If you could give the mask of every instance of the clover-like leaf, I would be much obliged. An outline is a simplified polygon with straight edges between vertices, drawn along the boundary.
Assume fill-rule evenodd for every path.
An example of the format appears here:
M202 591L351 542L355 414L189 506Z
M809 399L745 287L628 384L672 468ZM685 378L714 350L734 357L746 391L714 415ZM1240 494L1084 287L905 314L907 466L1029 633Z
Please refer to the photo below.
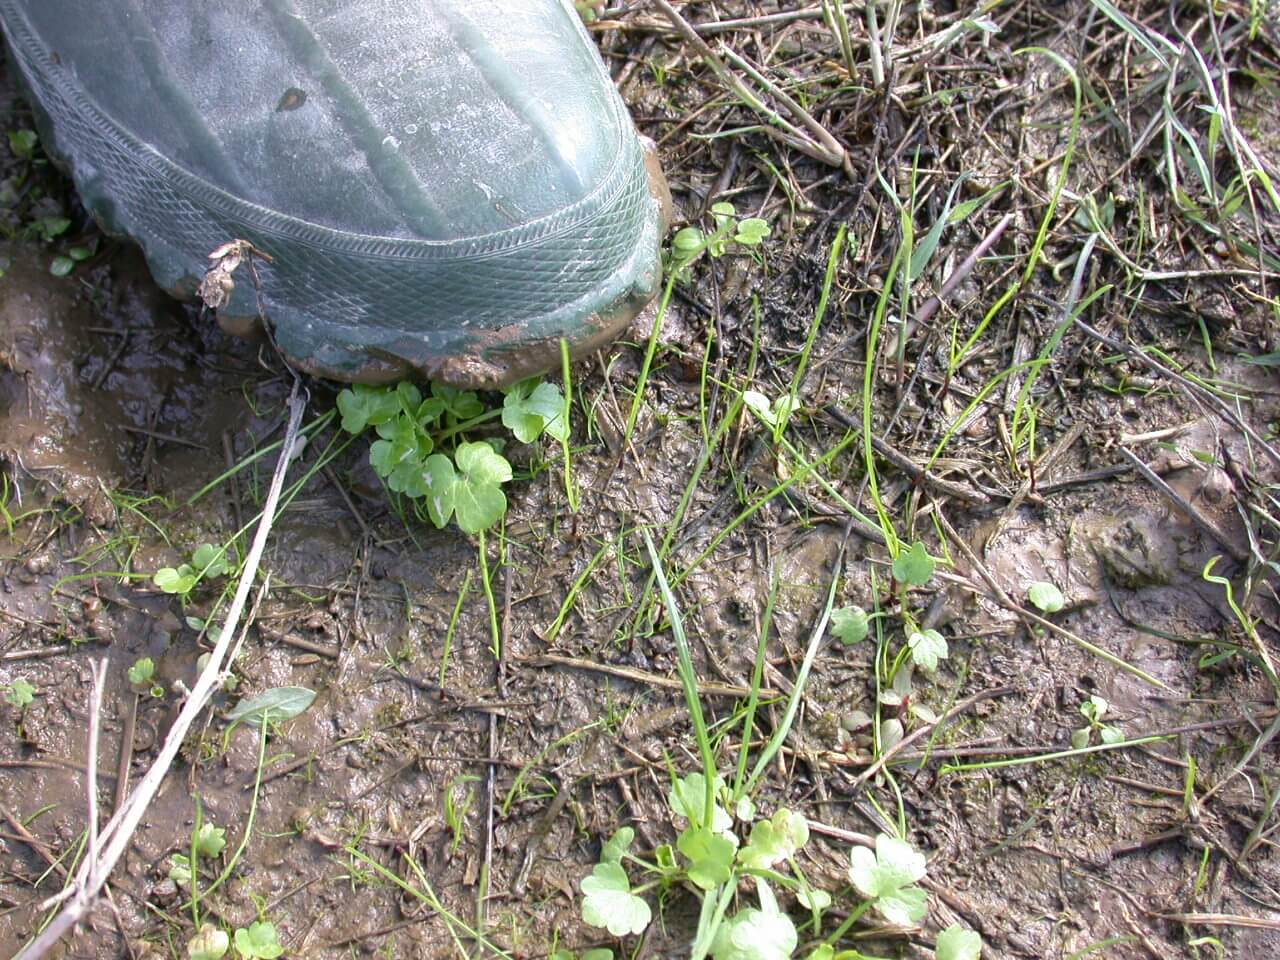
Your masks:
M935 960L979 960L982 948L982 939L978 933L964 928L958 924L953 924L939 934L935 947Z
M777 811L772 819L758 821L753 827L748 845L740 851L739 858L744 865L751 868L764 869L792 856L807 842L809 834L808 822L803 815L782 808Z
M798 939L796 931L789 917L779 909L771 891L764 881L757 877L757 889L762 903L759 909L748 908L725 920L718 930L711 946L711 954L715 960L788 960L796 947Z
M928 583L934 572L936 561L928 553L923 544L917 541L912 544L909 549L899 552L892 565L893 576L899 582L915 586L922 586Z
M1103 743L1108 745L1122 742L1124 739L1124 733L1117 727L1105 724L1100 726L1099 731L1100 737Z
M454 511L457 476L452 461L444 454L431 454L424 463L423 474L426 487L425 499L429 516L437 528L443 528L449 521Z
M155 671L155 667L153 659L149 657L143 657L135 661L127 670L127 677L130 684L136 687L144 687L149 685Z
M11 152L20 159L30 159L33 155L38 142L38 134L33 130L21 129L8 132L8 139Z
M433 442L430 436L423 432L409 416L401 415L377 426L377 430L381 439L370 445L370 463L391 490L413 498L423 496L426 491L426 482L424 478L424 460L432 452Z
M192 877L190 860L188 856L183 854L172 854L168 876L177 887L184 888L190 885Z
M235 931L234 941L237 952L246 960L273 960L283 954L283 947L279 944L275 925L269 922L261 921L252 924L247 928L240 928Z
M475 534L497 523L506 512L506 499L499 485L512 479L511 465L485 442L460 444L455 453L455 464L458 475L455 483L454 502L455 520L465 533Z
M1040 581L1032 584L1027 591L1028 600L1037 608L1044 613L1054 613L1063 609L1065 605L1065 599L1060 589L1051 582Z
M691 256L700 250L705 242L705 236L698 227L689 226L681 229L674 236L671 242L674 253L678 256Z
M797 900L801 905L814 912L823 912L831 905L832 900L831 896L827 891L812 887L806 886L794 892Z
M677 848L690 862L688 874L690 880L704 890L710 890L728 881L732 875L732 867L737 846L731 835L716 833L701 827L690 826L678 836Z
M401 402L395 391L384 387L356 384L341 391L337 398L337 406L342 418L341 425L347 433L358 434L368 426L374 426L389 421L400 412Z
M770 402L764 394L753 390L748 390L743 393L743 404L759 419L768 426L777 428L785 424L798 405L796 399L788 392Z
M738 243L749 246L759 245L770 233L770 227L767 221L753 217L741 219L738 223L734 238Z
M443 384L433 382L431 390L434 397L443 403L444 410L459 420L466 420L474 417L482 413L484 408L477 394L473 391L466 391Z
M1073 730L1071 737L1071 743L1073 748L1078 750L1083 749L1089 745L1092 731L1092 727L1083 727Z
M33 702L36 691L35 687L24 678L20 677L11 682L6 689L5 696L6 701L17 710L22 710Z
M703 773L695 771L674 782L668 794L668 805L674 814L687 818L694 826L701 826L705 815L706 782ZM713 804L713 811L711 829L718 834L728 832L732 827L732 818L717 800ZM725 788L724 779L716 774L711 788L718 799Z
M830 619L830 628L832 633L842 644L849 645L855 644L865 639L869 631L869 617L866 611L858 606L846 606L832 611Z
M212 823L204 822L193 838L193 844L196 851L202 857L215 857L222 851L226 844L225 829L217 827Z
M633 827L625 826L615 832L603 846L600 858L601 862L619 863L630 847L635 838L635 831Z
M197 580L197 576L193 568L185 563L176 568L167 567L157 570L153 577L153 583L165 593L185 596L192 590Z
M1106 714L1110 705L1106 699L1097 695L1092 695L1080 705L1080 713L1087 719L1094 723L1101 721Z
M230 944L230 939L225 931L208 923L203 923L196 934L187 943L187 954L188 960L218 960L228 951Z
M926 874L926 861L924 855L915 851L906 842L886 834L878 834L876 838L875 853L864 847L855 847L851 852L851 865L848 875L854 886L864 895L875 902L875 908L891 923L906 925L918 922L927 913L927 893L914 884Z
M502 422L521 443L532 443L544 432L558 440L566 440L568 436L568 425L564 418L564 399L559 388L554 384L533 379L518 383L508 391L504 399Z
M584 922L592 926L606 928L611 935L617 937L642 933L652 919L651 909L643 899L631 893L630 882L624 869L618 863L604 862L595 865L591 875L581 880L580 887L583 894L582 913Z
M210 543L206 543L199 546L192 555L193 566L200 576L218 577L227 573L229 568L227 552L224 548Z
M927 629L910 634L908 640L913 662L923 669L931 673L937 670L938 660L948 658L948 648L946 640L937 630Z

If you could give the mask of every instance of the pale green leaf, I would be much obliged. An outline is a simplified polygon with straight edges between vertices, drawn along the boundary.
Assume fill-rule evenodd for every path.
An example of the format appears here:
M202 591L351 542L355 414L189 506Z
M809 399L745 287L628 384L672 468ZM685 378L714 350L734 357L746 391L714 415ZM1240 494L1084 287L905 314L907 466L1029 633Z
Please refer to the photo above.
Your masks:
M1030 586L1027 593L1028 599L1036 608L1045 613L1053 613L1062 610L1065 605L1065 599L1060 589L1052 582L1039 581Z
M858 606L846 606L832 611L830 618L830 627L832 634L844 644L849 645L855 644L865 639L869 631L869 617L866 611Z
M957 924L953 924L939 934L935 948L935 960L979 960L982 948L982 939L978 933L964 928Z
M297 686L284 686L268 690L251 698L240 701L226 716L231 723L242 722L258 728L263 722L277 723L296 717L307 709L315 699L315 691Z
M618 863L596 863L591 875L581 880L580 887L583 894L582 913L584 922L592 926L606 928L611 935L618 937L642 933L651 920L651 909L645 901L631 893L629 880L625 871Z

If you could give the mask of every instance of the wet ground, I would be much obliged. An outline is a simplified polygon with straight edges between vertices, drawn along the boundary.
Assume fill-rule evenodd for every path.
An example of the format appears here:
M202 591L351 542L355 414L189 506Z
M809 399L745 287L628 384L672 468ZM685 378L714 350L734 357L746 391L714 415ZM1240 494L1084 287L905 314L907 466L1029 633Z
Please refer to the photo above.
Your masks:
M63 956L185 957L193 915L168 873L199 819L227 828L227 858L253 825L242 854L200 914L229 931L270 918L289 956L484 957L495 950L453 941L439 909L485 926L491 943L519 958L604 945L638 957L686 957L698 906L690 890L671 890L648 933L619 942L582 922L580 886L612 832L629 823L646 853L676 837L666 805L670 763L682 773L698 767L669 624L654 602L639 524L676 532L669 555L713 726L740 709L772 584L778 585L763 684L788 692L835 575L837 604L884 610L887 645L900 647L900 604L947 638L951 654L931 680L917 676L912 702L952 718L935 729L905 704L881 714L923 734L872 776L873 742L860 716L876 712L876 645L823 642L789 740L756 798L762 811L790 805L813 823L802 866L843 916L858 902L846 878L851 846L899 821L929 860L930 915L918 928L889 928L869 915L855 928L870 955L930 957L938 931L955 922L982 933L986 957L1200 957L1280 954L1280 858L1275 847L1277 694L1260 663L1277 655L1272 461L1196 387L1208 383L1267 440L1280 412L1275 367L1248 361L1275 348L1275 271L1238 272L1199 234L1147 238L1145 269L1193 272L1162 284L1127 284L1118 258L1096 255L1090 287L1121 285L1082 319L1196 380L1191 386L1073 328L1036 384L1039 445L1031 452L1009 437L1023 375L980 395L992 378L1039 351L1053 332L1083 234L1064 214L1015 319L1002 317L968 363L949 375L945 355L953 319L966 337L1025 259L1042 212L1044 167L1060 153L1071 96L1046 67L1010 60L1008 47L1035 40L1090 63L1068 29L1087 4L1050 15L1024 6L999 18L1008 34L934 73L912 64L890 100L844 84L817 116L837 127L855 163L853 180L760 136L697 139L745 120L722 105L681 131L708 96L688 50L636 10L596 27L641 128L656 139L685 217L719 196L771 220L761 261L741 252L699 265L673 301L632 448L620 444L648 328L576 367L573 474L582 502L570 511L554 447L519 450L504 537L487 540L490 605L474 538L424 525L394 509L358 442L303 482L277 520L262 568L271 575L236 662L237 689L218 694L208 722L192 732L109 885L111 897L65 944ZM269 452L208 490L209 483L282 437L293 378L266 346L227 338L212 320L156 291L130 245L99 236L57 174L11 155L0 285L0 435L6 532L0 540L0 693L30 684L30 704L0 703L0 956L13 955L39 928L84 844L90 663L106 659L96 796L107 814L148 766L195 676L224 580L180 600L153 585L153 573L250 526L276 460ZM847 502L875 516L860 439L826 465L827 487L808 480L766 499L800 464L747 419L726 429L684 508L686 487L733 395L749 386L777 397L807 340L837 225L852 226L789 435L811 461L861 426L867 339L900 215L868 175L877 161L903 193L925 146L920 232L936 217L957 169L988 187L1016 173L1032 184L949 234L921 300L1008 211L1014 226L934 323L914 327L876 354L871 410L882 503L904 541L920 540L942 563L926 586L894 592L882 532L848 520ZM1118 150L1095 117L1074 195L1115 187L1124 214L1171 203L1153 164L1109 182ZM839 74L839 54L820 19L730 33L742 45L763 29L795 76ZM266 740L222 719L235 700L284 685L315 690L316 702ZM1280 151L1261 99L1273 47L1265 36L1235 61L1263 77L1236 90L1242 121L1274 161ZM1091 695L1108 701L1106 720L1141 745L1062 758ZM972 98L949 131L920 118L925 86ZM1001 152L980 121L1015 83L1034 91L991 130L1019 146ZM1065 609L1037 621L1026 591L1039 580L1060 586ZM1205 568L1212 558L1256 626L1256 645ZM65 278L49 273L53 256L91 240L97 251ZM337 386L307 379L309 422L331 410ZM154 691L134 692L126 671L141 656L155 660ZM301 478L339 431L323 427L290 475ZM0 103L9 131L32 126L7 82ZM1256 232L1274 253L1278 212L1262 206ZM66 216L67 232L45 240L32 223ZM767 737L784 706L773 702L757 721ZM1000 760L1035 762L969 771L951 767ZM948 435L924 481L911 480ZM974 398L977 413L948 434ZM731 763L737 732L719 744Z

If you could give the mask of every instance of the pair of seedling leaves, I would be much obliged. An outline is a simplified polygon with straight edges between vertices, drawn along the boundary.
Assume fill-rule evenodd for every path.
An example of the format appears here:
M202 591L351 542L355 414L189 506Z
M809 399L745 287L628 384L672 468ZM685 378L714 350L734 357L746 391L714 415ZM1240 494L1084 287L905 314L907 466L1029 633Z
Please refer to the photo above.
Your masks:
M200 581L207 577L219 577L229 572L235 555L226 548L207 543L199 546L193 553L190 563L183 563L176 567L167 567L159 569L153 576L153 583L166 593L186 597Z
M737 219L735 207L729 202L717 202L711 206L710 212L716 225L715 230L709 234L694 226L685 227L676 233L671 244L673 269L678 273L694 261L703 251L713 257L720 257L727 251L730 241L745 246L758 246L771 233L767 221L755 217Z
M718 929L709 951L714 960L787 960L798 945L797 928L779 905L767 880L784 861L795 865L795 856L808 841L809 829L804 815L782 808L771 818L754 821L747 845L740 847L730 814L719 801L729 795L721 778L716 776L713 787L717 799L706 824L706 779L696 771L674 782L667 799L671 812L689 823L677 840L675 851L667 844L655 851L656 864L647 863L629 854L635 831L627 826L616 832L602 848L601 860L581 883L583 920L616 936L642 933L653 917L648 903L633 890L622 862L627 859L658 875L658 883L666 885L685 879L707 892L746 875L754 880L759 906L744 909L727 918ZM859 847L852 850L847 879L888 922L903 925L919 923L927 912L927 893L916 884L926 874L925 858L903 841L884 834L877 837L874 851ZM981 946L976 934L956 928L939 939L937 956L946 960L976 960ZM797 882L791 885L801 905L818 915L832 904L829 893L810 886L796 869ZM822 960L854 960L862 955L823 945L808 956ZM739 819L751 819L755 807L747 800L738 803Z
M893 578L899 583L911 586L923 586L929 582L937 564L921 542L913 542L910 547L899 551L892 564ZM911 630L908 636L908 645L913 663L930 673L937 670L939 661L948 657L948 647L945 639L936 629ZM832 611L830 623L831 633L845 645L853 645L865 639L869 633L871 617L862 607L846 606Z
M234 942L237 954L245 960L273 960L283 954L285 948L279 943L275 926L269 922L260 921L235 931ZM189 960L218 960L225 955L232 941L225 931L206 922L188 943L187 955Z
M808 826L803 816L782 808L770 819L755 822L747 845L740 847L730 815L718 800L713 805L710 823L705 823L706 782L702 773L695 772L675 781L667 799L671 813L688 821L688 826L680 833L674 848L665 844L655 851L655 864L639 860L628 853L636 832L630 827L620 828L604 846L600 861L580 884L584 897L582 912L584 921L618 936L642 933L652 920L651 907L632 888L622 860L631 860L657 875L657 883L667 886L686 879L704 891L712 891L739 875L754 874L760 906L742 910L722 922L710 950L715 960L746 960L790 957L798 941L795 926L779 907L767 882L758 872L768 872L777 863L792 858L808 839ZM823 909L831 903L827 893L803 885L799 895L813 909ZM726 796L724 781L717 776L714 785L717 797ZM750 813L750 803L743 805L739 813Z
M453 519L464 532L474 535L496 524L506 512L506 499L501 486L512 479L512 467L502 454L500 440L459 441L448 456L443 445L489 417L477 393L432 383L428 397L412 383L403 382L394 387L355 386L342 391L337 399L343 430L356 435L373 426L379 438L370 445L370 464L391 490L423 504L433 524L441 529ZM501 415L502 421L520 443L532 443L544 433L563 442L569 435L563 396L557 386L536 380L526 380L506 390Z

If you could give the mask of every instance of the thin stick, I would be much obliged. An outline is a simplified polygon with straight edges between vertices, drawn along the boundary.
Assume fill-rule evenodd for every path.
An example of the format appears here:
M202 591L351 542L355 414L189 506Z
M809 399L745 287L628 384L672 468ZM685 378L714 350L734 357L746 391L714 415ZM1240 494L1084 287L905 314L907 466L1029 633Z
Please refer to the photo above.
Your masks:
M131 841L133 834L178 754L188 732L211 697L252 587L272 527L288 467L292 460L306 402L299 396L300 384L296 379L289 403L291 412L287 431L259 524L231 605L216 644L185 705L176 719L157 757L123 807L115 813L102 832L97 845L88 849L85 862L77 873L70 899L47 927L18 954L19 960L40 960L92 907L103 884Z
M1215 408L1221 417L1260 446L1267 457L1280 467L1280 452L1263 438L1245 422L1216 394L1155 360L1142 351L1122 341L1103 333L1076 317L1073 321L1077 328L1110 348L1121 351L1130 359L1138 362L1181 385L1189 391L1196 394Z
M1115 449L1151 484L1171 502L1203 532L1213 539L1237 561L1243 563L1248 562L1248 554L1229 539L1226 533L1192 504L1185 499L1143 461L1126 448L1121 446Z

